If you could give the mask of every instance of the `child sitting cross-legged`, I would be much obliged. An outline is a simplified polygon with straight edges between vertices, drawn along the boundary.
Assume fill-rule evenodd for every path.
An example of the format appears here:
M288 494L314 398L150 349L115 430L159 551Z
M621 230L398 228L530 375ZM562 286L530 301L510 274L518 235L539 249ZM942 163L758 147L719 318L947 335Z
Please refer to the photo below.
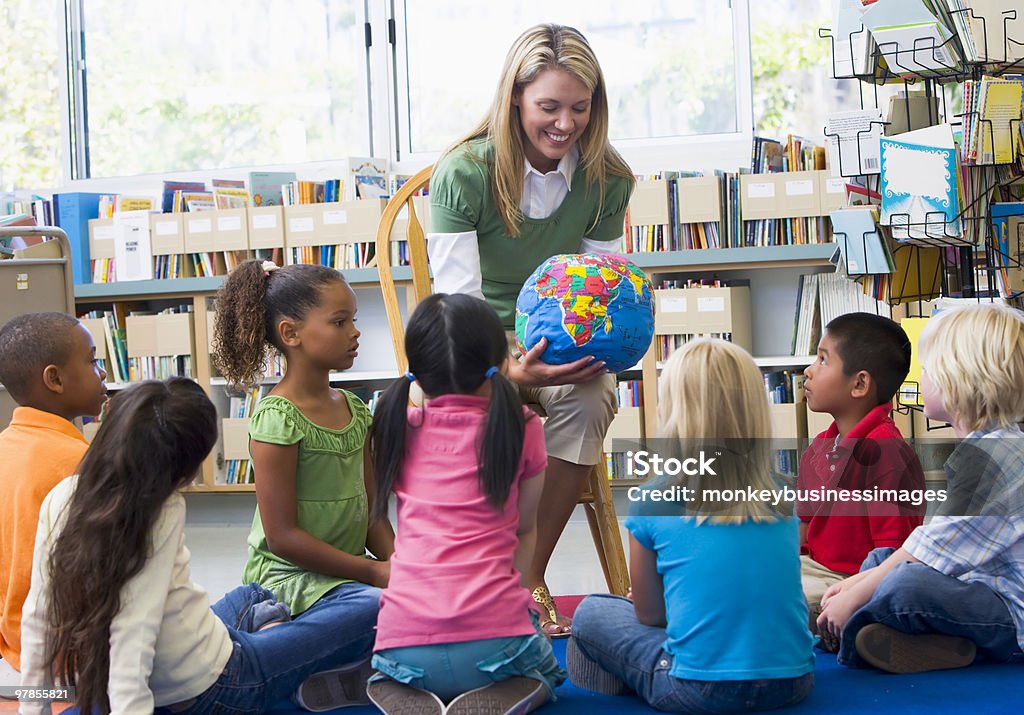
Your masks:
M850 313L837 317L826 326L814 363L805 369L805 393L808 410L830 414L835 421L813 440L801 458L798 475L798 489L809 492L887 493L891 490L908 495L924 490L924 475L918 458L890 416L893 396L906 377L910 366L911 346L903 329L889 318L867 313ZM909 501L838 501L830 498L799 503L798 512L801 519L801 561L803 589L809 605L811 630L815 633L821 599L827 588L857 571L867 554L877 547L899 547L914 528L922 523L926 505ZM824 648L834 651L836 644L827 633L822 634Z
M858 574L827 589L818 623L821 630L841 639L838 662L853 666L869 665L897 674L967 666L977 659L1024 663L1024 435L1018 425L1024 418L1024 314L1001 304L981 304L942 312L930 320L921 336L922 392L925 416L950 423L961 441L946 462L947 498L930 522L915 529L899 549L877 549L868 556Z
M769 410L760 371L744 349L718 339L692 340L672 355L661 374L658 405L659 438L650 445L696 460L702 449L713 474L660 476L641 488L671 493L679 486L692 491L684 503L636 501L625 525L630 533L630 567L633 601L613 595L590 595L577 607L567 650L567 668L574 685L607 694L633 692L657 710L680 713L717 713L772 709L801 702L813 687L815 662L800 581L797 519L764 501L731 500L704 490L732 493L773 489Z
M386 515L386 496L393 492L397 499L397 532L388 586L382 595L373 665L382 672L368 686L368 695L383 712L455 715L525 713L549 701L565 677L531 607L531 594L522 581L533 555L537 511L547 462L541 421L521 403L514 385L504 376L508 347L499 315L484 301L465 294L434 294L423 301L410 318L404 342L410 371L386 392L377 406L370 434L377 494L376 514ZM416 381L427 398L423 407L408 407L411 382Z

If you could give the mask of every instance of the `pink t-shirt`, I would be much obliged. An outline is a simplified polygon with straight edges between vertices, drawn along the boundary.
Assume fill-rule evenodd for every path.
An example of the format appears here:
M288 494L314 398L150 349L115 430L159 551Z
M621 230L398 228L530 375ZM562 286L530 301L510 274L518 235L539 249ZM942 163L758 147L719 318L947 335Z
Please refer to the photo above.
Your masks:
M457 642L536 633L529 616L530 593L522 586L514 564L518 522L518 481L541 474L547 465L542 424L528 408L523 451L516 481L501 512L492 507L478 485L477 446L486 416L488 397L448 394L430 401L424 408L409 408L404 466L394 486L397 502L397 530L389 583L381 598L375 649Z

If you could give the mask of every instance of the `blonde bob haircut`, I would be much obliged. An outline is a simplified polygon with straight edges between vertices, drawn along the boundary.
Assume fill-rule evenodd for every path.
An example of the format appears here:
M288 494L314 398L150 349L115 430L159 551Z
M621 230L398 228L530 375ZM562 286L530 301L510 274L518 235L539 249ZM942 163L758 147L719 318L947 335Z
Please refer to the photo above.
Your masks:
M767 503L742 501L712 502L703 499L703 489L738 490L777 489L772 473L771 423L763 376L748 352L733 343L715 338L693 339L673 353L662 370L658 396L659 445L679 445L686 453L696 449L713 450L724 454L718 461L715 476L690 478L697 498L687 503L688 510L718 522L768 521L784 515L785 505L774 507Z
M458 141L448 151L468 141L485 138L493 144L494 154L491 176L492 191L498 212L508 236L517 237L524 217L520 208L525 157L524 140L519 111L512 100L544 70L559 69L567 72L581 82L591 93L591 113L588 125L576 142L588 189L596 184L599 194L599 207L603 205L607 175L616 175L635 182L629 167L608 141L608 103L605 80L597 59L584 36L576 29L555 24L541 24L528 29L514 42L505 59L499 84L488 114L468 135Z
M924 369L942 397L944 409L955 422L971 431L987 428L1010 426L1024 419L1024 314L1002 303L980 303L940 312L928 322L919 340L920 359Z

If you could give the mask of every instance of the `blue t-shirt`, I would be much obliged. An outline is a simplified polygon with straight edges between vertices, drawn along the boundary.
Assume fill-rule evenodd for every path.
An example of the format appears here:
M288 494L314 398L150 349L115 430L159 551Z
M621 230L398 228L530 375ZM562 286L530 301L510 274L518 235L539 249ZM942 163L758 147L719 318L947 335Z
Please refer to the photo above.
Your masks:
M808 627L808 611L801 584L797 519L729 524L706 521L699 525L693 517L665 516L629 516L624 524L642 546L656 553L657 570L663 577L666 606L667 638L662 647L675 657L670 674L676 678L711 681L773 679L797 677L814 670L813 639Z

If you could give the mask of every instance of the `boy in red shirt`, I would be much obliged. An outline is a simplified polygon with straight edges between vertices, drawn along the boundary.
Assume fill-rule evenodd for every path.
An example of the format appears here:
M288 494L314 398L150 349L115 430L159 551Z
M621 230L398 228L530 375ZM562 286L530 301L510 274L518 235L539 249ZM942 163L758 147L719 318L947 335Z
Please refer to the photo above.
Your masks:
M9 426L0 433L0 504L5 505L0 514L0 685L18 684L15 675L20 669L22 607L29 590L34 546L39 512L44 498L57 483L74 473L88 446L79 429L70 421L77 417L98 414L106 398L105 372L97 363L92 335L76 318L61 312L22 314L0 327L0 381L18 404Z
M921 500L868 500L882 490L924 490L924 475L915 451L907 444L890 416L892 398L909 372L911 349L907 335L899 325L888 318L866 313L849 313L829 322L819 343L816 361L805 370L805 395L809 410L831 414L835 421L812 442L800 461L797 485L803 499L799 505L803 589L809 605L812 632L817 633L816 622L822 597L829 586L859 571L862 561L877 547L899 548L914 528L922 523L926 505ZM846 500L810 497L806 490L846 490L852 495Z

